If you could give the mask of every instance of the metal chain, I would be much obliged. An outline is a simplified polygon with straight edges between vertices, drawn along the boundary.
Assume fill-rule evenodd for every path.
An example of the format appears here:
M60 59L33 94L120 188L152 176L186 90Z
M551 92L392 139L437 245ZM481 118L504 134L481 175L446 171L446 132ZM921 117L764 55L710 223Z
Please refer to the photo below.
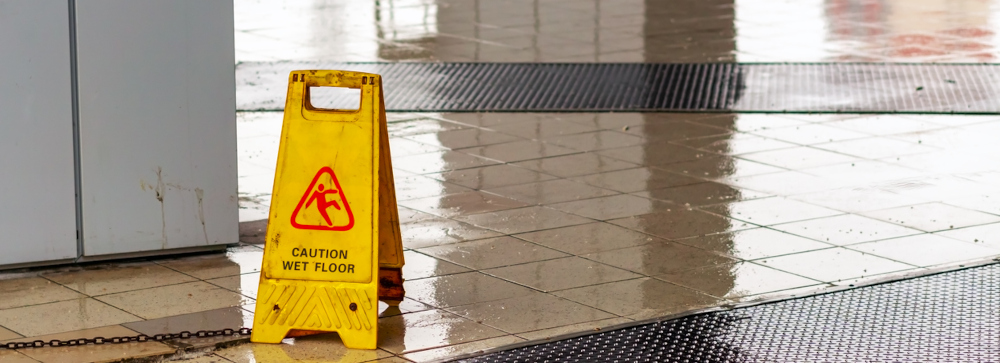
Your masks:
M134 336L110 337L112 338L98 337L90 339L85 338L69 340L53 340L46 342L41 340L37 340L30 342L12 342L0 344L0 349L7 349L12 350L16 349L29 348L57 347L78 346L93 344L97 345L110 344L117 344L133 342L140 342L155 341L159 342L176 339L200 338L238 335L242 336L251 335L252 328L241 328L239 329L205 330L198 331L193 333L189 331L183 331L179 333L169 334L158 334L151 336L142 334Z

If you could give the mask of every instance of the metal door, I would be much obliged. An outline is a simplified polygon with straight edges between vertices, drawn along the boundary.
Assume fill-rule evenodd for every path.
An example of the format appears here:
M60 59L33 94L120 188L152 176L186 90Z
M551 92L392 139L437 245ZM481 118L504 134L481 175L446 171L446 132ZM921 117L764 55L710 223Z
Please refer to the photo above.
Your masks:
M75 186L74 169L69 18L69 8L66 0L0 0L0 253L0 266L10 267L22 264L75 258L77 254Z
M87 0L76 3L83 240L83 256L92 256L198 247L235 243L238 239L233 20L232 0Z

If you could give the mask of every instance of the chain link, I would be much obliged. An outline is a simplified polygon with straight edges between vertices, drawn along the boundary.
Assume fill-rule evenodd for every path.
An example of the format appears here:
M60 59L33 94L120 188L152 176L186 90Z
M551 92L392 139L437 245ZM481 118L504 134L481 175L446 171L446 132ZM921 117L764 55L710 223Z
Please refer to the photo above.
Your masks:
M53 340L46 342L41 340L37 340L30 342L12 342L0 344L0 349L8 349L10 350L28 348L58 347L77 346L92 344L96 345L154 341L161 342L176 339L201 338L223 336L231 336L235 335L246 336L251 334L252 328L241 328L239 329L203 330L192 333L189 331L183 331L179 333L167 334L158 334L151 336L143 334L132 336L110 337L112 338L98 337L90 339L85 338L69 340Z

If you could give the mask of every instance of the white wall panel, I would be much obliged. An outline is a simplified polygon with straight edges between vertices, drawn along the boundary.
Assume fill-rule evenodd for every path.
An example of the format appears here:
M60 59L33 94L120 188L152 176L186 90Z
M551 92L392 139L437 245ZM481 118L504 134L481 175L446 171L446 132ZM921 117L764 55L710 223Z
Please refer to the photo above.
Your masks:
M0 0L0 265L28 263L73 258L77 256L75 187L73 152L71 75L69 36L69 8L66 0Z
M234 243L238 238L233 28L233 4L231 0L78 0L76 6L84 248L84 255L88 256Z

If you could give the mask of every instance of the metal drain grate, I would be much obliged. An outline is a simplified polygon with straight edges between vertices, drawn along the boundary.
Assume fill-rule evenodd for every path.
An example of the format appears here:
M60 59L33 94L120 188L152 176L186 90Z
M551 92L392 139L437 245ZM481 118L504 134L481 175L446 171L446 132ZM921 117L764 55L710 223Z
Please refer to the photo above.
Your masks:
M458 361L464 363L524 362L993 362L1000 361L1000 263L985 266L833 293L719 312L700 314L667 321L635 326L468 358Z
M630 63L609 64L593 63L564 64L548 63L377 63L270 62L266 63L242 63L237 66L237 103L240 110L283 110L288 73L297 69L344 69L383 74L387 110L452 112L473 111L717 111L756 112L825 112L1000 113L1000 65L982 64L724 64L652 64ZM339 104L339 100L316 100L328 104Z

